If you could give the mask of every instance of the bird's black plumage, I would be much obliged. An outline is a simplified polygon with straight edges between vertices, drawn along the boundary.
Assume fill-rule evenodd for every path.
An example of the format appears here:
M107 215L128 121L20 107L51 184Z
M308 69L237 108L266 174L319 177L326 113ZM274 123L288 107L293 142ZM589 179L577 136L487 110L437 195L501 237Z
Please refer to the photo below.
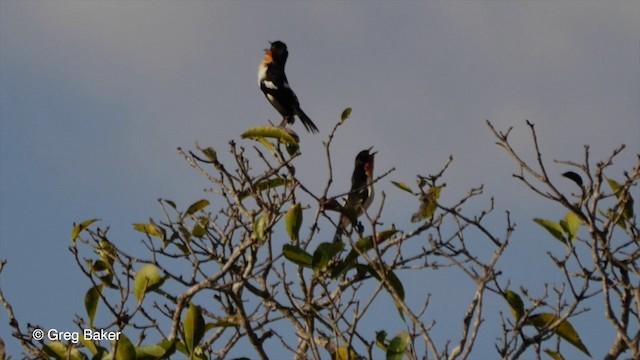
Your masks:
M271 43L270 49L265 50L265 56L258 69L258 79L260 88L268 100L272 105L283 117L281 125L286 123L293 124L295 120L293 116L298 116L308 132L317 133L318 129L312 121L301 109L297 97L291 88L287 79L284 68L288 57L288 50L286 44L280 41L276 41Z
M372 147L358 153L355 160L355 165L351 181L351 188L344 207L354 209L358 218L368 209L374 198L373 179L374 156L377 152L371 152ZM350 222L348 216L341 215L334 238L334 242L340 242L342 233L345 233Z

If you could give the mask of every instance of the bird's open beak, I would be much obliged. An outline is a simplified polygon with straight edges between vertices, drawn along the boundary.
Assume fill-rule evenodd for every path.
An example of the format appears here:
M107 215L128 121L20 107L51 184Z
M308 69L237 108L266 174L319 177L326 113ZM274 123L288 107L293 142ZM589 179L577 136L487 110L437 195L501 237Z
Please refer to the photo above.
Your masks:
M371 151L373 148L373 146L368 149L369 153L369 156L373 156L378 153L376 152L378 151L371 152Z

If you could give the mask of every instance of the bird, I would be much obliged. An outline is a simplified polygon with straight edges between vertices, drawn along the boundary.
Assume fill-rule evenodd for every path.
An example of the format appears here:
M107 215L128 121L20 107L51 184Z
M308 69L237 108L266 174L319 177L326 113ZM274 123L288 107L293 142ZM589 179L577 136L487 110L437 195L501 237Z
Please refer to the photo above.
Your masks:
M288 52L286 44L281 41L270 42L270 48L265 50L265 56L258 68L258 79L259 87L273 107L284 117L279 126L283 126L287 123L294 124L294 116L298 116L307 131L314 133L318 133L318 129L312 121L301 109L297 97L291 88L287 79L284 68L288 57Z
M344 207L356 210L356 217L360 217L368 208L372 203L374 196L373 179L374 157L377 152L371 152L372 148L360 151L356 157L354 170L352 176L351 183L351 187L346 201ZM346 233L346 229L350 222L349 218L346 215L342 214L339 221L334 238L334 243L341 242L341 234Z

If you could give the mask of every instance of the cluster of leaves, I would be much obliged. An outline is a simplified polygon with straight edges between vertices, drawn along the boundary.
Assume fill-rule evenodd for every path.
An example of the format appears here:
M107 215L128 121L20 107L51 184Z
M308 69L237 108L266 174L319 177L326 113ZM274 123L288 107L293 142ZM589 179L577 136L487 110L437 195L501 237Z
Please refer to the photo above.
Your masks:
M499 352L503 355L518 357L531 345L539 349L545 340L556 335L578 349L587 356L591 356L589 351L568 319L589 311L588 301L597 299L604 304L605 318L609 321L616 336L605 358L615 359L628 350L633 358L639 358L640 333L637 329L640 319L637 309L640 305L640 269L638 265L640 257L640 231L634 209L634 200L630 190L640 182L640 153L637 165L628 172L624 172L625 182L619 182L605 175L623 149L624 145L617 149L605 160L592 165L589 148L585 146L585 157L583 162L554 160L558 164L575 169L561 174L579 188L579 192L568 195L559 190L559 185L548 175L547 166L543 159L534 125L527 121L531 130L537 162L527 164L509 142L510 129L506 132L498 132L489 124L502 148L516 160L520 171L513 176L538 195L565 209L567 214L558 221L538 218L532 220L562 244L564 251L557 255L550 251L549 256L565 279L564 283L553 288L557 298L557 306L549 305L550 298L546 292L534 298L523 288L519 294L514 291L507 291L504 295L512 311L514 322L508 325L503 319L505 333L513 332L521 337L505 337ZM543 349L552 359L564 359L558 343L555 347ZM536 328L538 332L533 336L526 335L523 329L528 326ZM530 306L526 309L521 296L527 296ZM621 304L617 309L612 303Z
M612 359L627 351L638 358L637 312L639 236L631 188L640 181L640 163L619 183L603 175L618 152L592 170L587 151L584 163L561 162L585 174L587 180L573 171L563 174L581 190L573 199L559 191L547 173L531 123L538 168L523 161L509 143L508 134L494 130L499 145L518 162L520 173L513 175L540 196L566 208L567 214L560 220L533 219L563 245L564 255L548 254L565 277L565 283L553 287L556 305L547 293L534 295L526 288L515 289L496 266L508 245L515 227L507 211L503 235L483 225L493 210L493 198L485 209L475 214L465 214L465 204L484 193L481 185L452 201L444 201L444 176L452 158L435 175L417 176L415 187L399 180L390 183L415 200L417 211L405 215L412 228L400 229L383 222L384 192L380 206L358 219L355 210L341 205L338 198L347 194L331 196L332 171L330 147L338 129L352 113L346 109L325 143L329 177L322 191L312 191L296 177L295 160L302 155L298 136L287 128L267 127L251 128L240 136L258 143L249 150L230 141L230 160L224 161L215 149L196 146L200 154L180 152L187 162L209 181L211 198L198 200L182 211L172 200L160 199L164 218L132 225L143 237L144 256L133 256L109 238L109 228L98 228L98 219L91 219L73 226L70 249L80 270L90 283L85 296L85 315L76 317L78 329L121 331L120 340L108 343L80 338L80 343L36 342L22 329L0 290L0 298L8 312L15 335L31 356L65 359L163 359L179 353L190 359L222 358L252 349L254 356L265 359L276 349L290 353L295 358L323 358L327 352L335 359L377 358L400 359L471 357L484 319L483 309L488 294L503 302L513 316L502 319L502 336L495 346L501 358L520 358L530 350L563 360L561 344L566 342L588 356L592 356L569 319L587 312L585 302L600 295L605 299L605 314L618 335L608 354ZM456 268L476 285L460 325L447 322L446 327L459 329L459 340L440 344L430 335L439 329L428 312L430 293L415 308L407 299L417 296L403 286L403 276ZM376 316L370 310L383 294L393 300L402 329L389 338L392 325L383 323L373 336L364 324ZM336 215L346 217L358 231L345 232L342 243L320 241L337 228ZM483 253L471 250L469 237L482 244ZM392 169L374 179L384 179Z

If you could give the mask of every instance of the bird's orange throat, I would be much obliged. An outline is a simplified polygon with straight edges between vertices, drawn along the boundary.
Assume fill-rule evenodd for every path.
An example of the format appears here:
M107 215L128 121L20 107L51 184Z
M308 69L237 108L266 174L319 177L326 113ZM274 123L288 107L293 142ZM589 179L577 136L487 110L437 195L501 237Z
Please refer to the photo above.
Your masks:
M373 162L374 161L370 160L366 162L364 168L365 172L370 178L373 177Z
M265 50L265 56L263 62L266 64L271 64L273 61L272 53L270 49L266 49L268 50Z

